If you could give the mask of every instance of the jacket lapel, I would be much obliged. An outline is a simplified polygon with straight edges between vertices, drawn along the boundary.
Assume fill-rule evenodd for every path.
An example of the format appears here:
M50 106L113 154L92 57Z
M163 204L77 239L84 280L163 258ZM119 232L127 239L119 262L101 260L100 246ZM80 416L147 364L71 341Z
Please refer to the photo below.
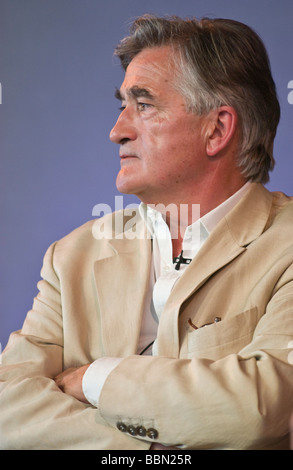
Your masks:
M217 271L226 265L246 250L246 246L262 234L269 219L270 210L272 205L272 196L261 184L253 184L248 192L228 215L220 221L216 228L212 232L202 248L179 280L175 285L171 293L161 317L158 332L158 354L170 357L178 357L179 352L178 317L181 306L184 301L192 295Z

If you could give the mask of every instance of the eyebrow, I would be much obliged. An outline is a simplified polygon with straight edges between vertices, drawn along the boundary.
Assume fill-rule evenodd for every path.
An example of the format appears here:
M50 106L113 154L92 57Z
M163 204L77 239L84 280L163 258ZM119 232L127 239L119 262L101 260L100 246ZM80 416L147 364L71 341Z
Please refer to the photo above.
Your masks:
M134 98L138 98L142 97L147 98L151 100L153 100L156 98L145 88L140 87L136 86L134 86L127 90L126 94L130 97ZM124 98L120 90L118 89L116 89L115 94L115 96L118 100L123 101Z

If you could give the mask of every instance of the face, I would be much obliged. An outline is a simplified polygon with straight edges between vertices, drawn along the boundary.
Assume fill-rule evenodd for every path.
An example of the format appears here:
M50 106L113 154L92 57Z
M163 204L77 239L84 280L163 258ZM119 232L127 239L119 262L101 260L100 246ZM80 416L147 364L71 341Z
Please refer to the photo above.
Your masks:
M172 67L170 67L170 48L165 47L146 49L141 52L132 60L127 69L124 81L117 96L121 101L121 113L115 125L110 134L110 139L120 146L120 156L121 168L118 174L116 182L117 187L122 193L135 194L145 203L175 203L179 201L184 202L187 194L202 176L206 169L205 147L203 134L204 118L187 112L183 97L174 87L172 80Z

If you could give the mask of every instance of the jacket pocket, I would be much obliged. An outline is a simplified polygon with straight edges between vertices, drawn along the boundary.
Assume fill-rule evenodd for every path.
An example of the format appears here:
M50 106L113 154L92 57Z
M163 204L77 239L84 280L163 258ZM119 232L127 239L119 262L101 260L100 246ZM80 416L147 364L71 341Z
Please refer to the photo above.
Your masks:
M240 313L231 318L225 319L217 323L214 323L195 330L190 329L187 339L188 343L188 358L196 357L214 360L220 359L230 354L237 353L245 346L250 343L256 326L258 321L258 310L256 306L246 311Z

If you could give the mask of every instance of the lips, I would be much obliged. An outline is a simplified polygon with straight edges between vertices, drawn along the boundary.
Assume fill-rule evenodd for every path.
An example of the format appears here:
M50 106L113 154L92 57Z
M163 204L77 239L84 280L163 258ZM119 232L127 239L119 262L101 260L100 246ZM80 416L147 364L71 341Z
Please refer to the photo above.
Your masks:
M123 160L135 158L137 158L137 156L133 155L120 155L120 159Z
M133 155L121 155L120 158L120 163L121 165L133 162L134 160L138 158L137 156Z

